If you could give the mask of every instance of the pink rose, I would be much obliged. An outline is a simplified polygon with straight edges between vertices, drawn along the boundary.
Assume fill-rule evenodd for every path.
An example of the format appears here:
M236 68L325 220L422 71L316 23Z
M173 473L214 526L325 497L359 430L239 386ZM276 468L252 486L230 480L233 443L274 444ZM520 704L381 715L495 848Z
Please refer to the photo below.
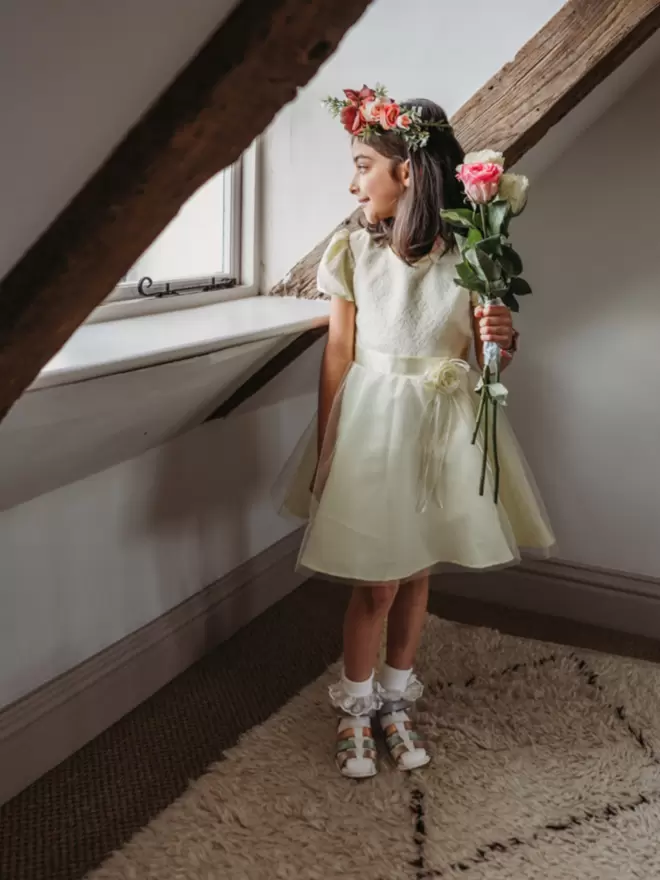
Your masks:
M504 171L501 165L489 162L485 163L464 164L458 167L457 179L462 182L469 198L474 204L484 204L493 200L498 195L500 180Z
M396 124L398 128L405 130L409 129L412 123L412 120L410 116L404 113L400 115L397 119Z
M353 135L357 136L361 134L364 128L364 121L359 106L351 105L342 108L340 115L340 120L346 130Z
M385 130L390 130L397 127L397 120L400 114L400 109L397 103L391 102L389 103L383 103L379 109L379 125Z

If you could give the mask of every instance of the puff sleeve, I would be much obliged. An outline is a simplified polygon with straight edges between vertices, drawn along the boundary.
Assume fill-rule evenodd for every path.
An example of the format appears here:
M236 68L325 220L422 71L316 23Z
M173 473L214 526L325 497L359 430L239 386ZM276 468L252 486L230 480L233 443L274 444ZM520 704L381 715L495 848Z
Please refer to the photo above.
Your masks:
M319 265L317 279L317 285L319 292L332 296L338 296L354 303L354 290L353 286L354 260L350 245L350 232L348 227L340 230L334 235L323 256Z

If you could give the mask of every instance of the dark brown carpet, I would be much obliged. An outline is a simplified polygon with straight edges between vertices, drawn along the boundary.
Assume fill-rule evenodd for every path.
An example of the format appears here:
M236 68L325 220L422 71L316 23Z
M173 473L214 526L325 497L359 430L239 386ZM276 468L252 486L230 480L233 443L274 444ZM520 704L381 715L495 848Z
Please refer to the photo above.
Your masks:
M337 659L340 653L341 621L347 594L344 588L315 582L306 585L277 605L91 743L0 809L0 880L79 880L177 797L247 729L262 722ZM660 661L660 642L618 634L550 618L546 618L433 594L431 611L453 620L490 626L518 635Z

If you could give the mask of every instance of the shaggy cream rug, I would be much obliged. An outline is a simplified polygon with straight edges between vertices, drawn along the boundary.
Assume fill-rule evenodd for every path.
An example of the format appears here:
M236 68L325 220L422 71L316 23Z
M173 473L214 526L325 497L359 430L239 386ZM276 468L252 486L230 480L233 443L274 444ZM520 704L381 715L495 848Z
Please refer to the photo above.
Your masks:
M262 725L248 732L234 749L118 853L90 875L91 880L412 880L461 877L470 880L517 880L523 878L554 880L649 880L660 877L660 670L651 664L518 639L429 617L418 666L427 688L419 718L434 748L433 766L408 777L393 770L384 762L378 778L357 784L340 778L332 763L334 719L326 700L327 688L339 671L333 667Z

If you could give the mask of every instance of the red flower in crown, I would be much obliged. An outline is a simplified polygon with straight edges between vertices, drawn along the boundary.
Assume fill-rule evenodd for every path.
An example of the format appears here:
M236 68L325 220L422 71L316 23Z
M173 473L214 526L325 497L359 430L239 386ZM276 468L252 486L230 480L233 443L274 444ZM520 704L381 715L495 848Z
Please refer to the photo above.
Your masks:
M366 121L365 115L363 111L364 107L368 102L372 102L377 97L374 90L364 85L362 89L358 91L350 89L345 89L344 91L348 104L341 110L340 119L345 129L354 136L360 135L364 129Z
M349 102L356 107L358 107L362 104L368 101L373 101L376 97L375 91L364 84L360 91L345 89L344 93Z
M365 126L365 121L359 106L351 104L342 108L340 115L340 120L347 131L356 136L361 134Z

